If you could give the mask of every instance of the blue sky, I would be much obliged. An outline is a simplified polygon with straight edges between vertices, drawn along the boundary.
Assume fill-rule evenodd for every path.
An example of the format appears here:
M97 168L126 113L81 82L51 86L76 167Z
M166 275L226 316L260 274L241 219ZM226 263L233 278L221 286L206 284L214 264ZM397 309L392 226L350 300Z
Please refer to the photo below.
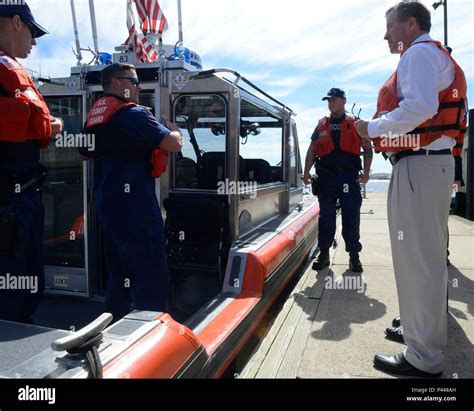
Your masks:
M316 123L327 111L327 106L320 100L331 87L343 87L348 95L348 111L355 102L362 109L362 117L371 118L375 110L376 98L379 87L396 68L398 57L390 55L383 37L385 32L385 11L396 2L381 0L285 1L281 0L182 0L185 45L201 54L205 68L225 67L235 69L291 107L298 113L297 119L301 150L305 152ZM38 22L46 27L52 34L39 39L39 44L25 64L30 69L52 76L67 76L76 62L71 50L74 40L69 0L28 0ZM449 42L454 51L453 55L465 71L468 79L470 101L474 103L474 2L470 0L449 0ZM110 52L125 40L128 33L126 25L126 0L95 0L98 24L100 50ZM87 0L75 0L82 47L93 46ZM169 21L169 30L164 37L165 44L174 44L178 38L177 9L176 0L161 0L160 3ZM424 3L432 10L433 28L431 34L433 38L443 40L443 7L435 11L431 8L432 0ZM373 167L374 172L390 172L391 168L380 156L376 156Z

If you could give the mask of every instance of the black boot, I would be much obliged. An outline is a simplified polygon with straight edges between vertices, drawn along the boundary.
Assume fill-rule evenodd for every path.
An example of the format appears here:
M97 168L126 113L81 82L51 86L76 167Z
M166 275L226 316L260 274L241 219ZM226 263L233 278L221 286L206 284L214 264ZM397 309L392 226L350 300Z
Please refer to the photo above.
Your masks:
M360 261L359 254L358 252L351 252L350 254L350 258L349 267L352 272L357 273L363 273L363 269L362 265Z
M321 250L317 260L313 265L312 269L318 271L330 266L330 261L329 250Z

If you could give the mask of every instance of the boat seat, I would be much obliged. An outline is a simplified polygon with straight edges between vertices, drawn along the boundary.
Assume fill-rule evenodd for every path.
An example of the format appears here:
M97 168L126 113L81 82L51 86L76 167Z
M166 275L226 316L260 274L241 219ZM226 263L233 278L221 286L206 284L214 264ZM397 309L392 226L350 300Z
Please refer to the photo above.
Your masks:
M225 180L226 171L225 162L225 153L213 152L204 153L201 159L200 165L198 173L198 185L199 189L216 190L219 182Z
M198 172L198 189L217 190L219 182L225 181L226 175L226 152L208 152L203 154ZM240 174L239 178L241 182L246 180L246 173L245 162L241 156L240 159Z
M187 158L178 158L176 161L176 188L187 189L196 189L198 186L198 168L196 163L194 160Z
M262 159L246 159L245 164L247 175L247 181L255 182L259 184L266 184L272 182L272 170L270 164L266 161Z
M281 166L273 166L272 168L271 166L272 182L280 182L284 181L283 176L283 170Z

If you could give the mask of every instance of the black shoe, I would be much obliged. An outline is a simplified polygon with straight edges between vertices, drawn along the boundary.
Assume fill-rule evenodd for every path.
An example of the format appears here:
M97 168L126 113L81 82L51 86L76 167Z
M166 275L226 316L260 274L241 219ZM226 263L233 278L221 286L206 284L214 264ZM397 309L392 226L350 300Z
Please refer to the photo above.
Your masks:
M385 331L386 338L389 340L400 343L404 343L403 331L401 327L395 327L393 328L387 328Z
M402 353L395 355L376 355L374 359L374 368L381 371L391 374L412 377L434 378L438 378L442 376L442 372L436 374L428 373L418 369L412 365L407 361Z
M399 328L401 325L401 321L400 316L396 317L395 317L392 322L392 327L397 328Z
M351 252L350 255L349 269L353 272L356 273L363 273L363 267L360 261L359 254L358 252Z
M330 261L329 250L321 250L321 251L316 262L312 265L313 270L314 270L318 271L330 266Z

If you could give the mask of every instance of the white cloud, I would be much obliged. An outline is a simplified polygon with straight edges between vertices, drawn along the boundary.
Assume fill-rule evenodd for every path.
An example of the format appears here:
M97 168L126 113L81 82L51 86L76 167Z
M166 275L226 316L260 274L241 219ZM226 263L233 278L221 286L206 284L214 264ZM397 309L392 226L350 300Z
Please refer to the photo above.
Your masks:
M348 81L375 73L388 72L396 67L397 56L389 56L383 37L385 28L384 12L394 2L390 1L363 1L341 0L309 3L301 0L291 4L284 0L237 0L223 2L218 0L183 0L184 37L186 44L203 55L205 62L235 58L242 62L242 66L259 66L263 71L278 74L279 68L286 67L303 70L305 74L326 69L333 69L336 73L341 68L346 69L339 76ZM54 49L54 41L59 38L68 44L74 41L69 1L63 0L29 0L39 22L47 27L52 34L45 42L62 60L61 68L76 62L69 50L62 45L59 49ZM127 37L125 0L96 0L96 9L101 49L110 52ZM461 0L450 11L453 48L472 52L473 44L467 33L473 22L472 10L473 6L469 0ZM88 0L75 0L83 47L92 45ZM160 0L170 24L170 29L165 35L165 41L173 45L178 38L176 0ZM442 37L442 13L440 9L433 13L435 37ZM463 54L461 63L472 68L472 58ZM32 60L39 60L36 52ZM463 20L465 24L454 24ZM465 28L458 32L454 28Z
M328 114L328 110L327 106L323 106L314 108L302 108L298 110L299 106L293 106L289 105L297 112L296 122L298 127L298 131L299 139L302 150L306 150L307 146L309 145L310 139L319 120Z
M397 0L339 0L310 2L303 0L289 2L285 0L182 0L185 44L202 55L205 68L230 65L263 88L272 91L276 98L284 99L296 91L303 101L310 101L310 95L327 91L308 86L312 83L322 82L343 87L354 101L359 101L366 115L374 104L380 83L372 82L372 76L389 76L396 68L398 57L390 55L383 37L385 32L385 11ZM38 21L50 31L51 35L38 40L39 45L24 64L35 71L41 67L42 75L65 76L76 62L70 48L74 41L69 0L28 0ZM457 0L449 5L450 42L455 57L468 75L468 82L472 83L474 70L472 28L474 24L473 0ZM113 52L113 47L122 43L127 37L126 0L96 0L96 8L100 46L103 51ZM300 106L298 121L301 136L310 136L318 119L327 112L327 108L317 96L312 107L289 101L289 107ZM75 0L82 46L92 46L88 0ZM165 34L165 43L174 44L178 37L176 0L159 0L169 21L170 30ZM443 39L443 13L441 8L433 12L433 38ZM91 57L85 53L84 62ZM431 9L431 0L425 2Z
M230 56L243 59L243 63L260 65L266 70L268 66L281 67L292 67L310 72L331 68L336 71L347 66L352 67L347 79L353 79L366 74L394 71L398 57L389 55L387 46L383 38L385 30L384 12L394 2L390 1L356 1L316 2L309 4L303 1L295 2L290 6L286 0L242 0L238 2L219 3L220 7L206 7L206 15L212 23L212 34L209 34L209 25L184 24L188 31L187 38L192 40L192 46L208 55ZM472 17L463 13L461 6L451 13L451 21L466 20L467 28ZM200 8L203 2L186 2L182 2L190 7L189 14L200 14ZM441 17L439 12L435 18Z
M274 77L274 75L270 72L269 71L265 72L261 71L263 72L241 72L240 74L244 77L250 80L250 78L252 82L259 82L264 81L270 79Z
M304 76L298 75L296 76L288 76L283 78L277 79L273 75L272 80L264 80L263 82L267 89L269 89L269 94L270 94L277 98L281 98L286 97L291 94L297 91L306 84L311 81L311 76Z

